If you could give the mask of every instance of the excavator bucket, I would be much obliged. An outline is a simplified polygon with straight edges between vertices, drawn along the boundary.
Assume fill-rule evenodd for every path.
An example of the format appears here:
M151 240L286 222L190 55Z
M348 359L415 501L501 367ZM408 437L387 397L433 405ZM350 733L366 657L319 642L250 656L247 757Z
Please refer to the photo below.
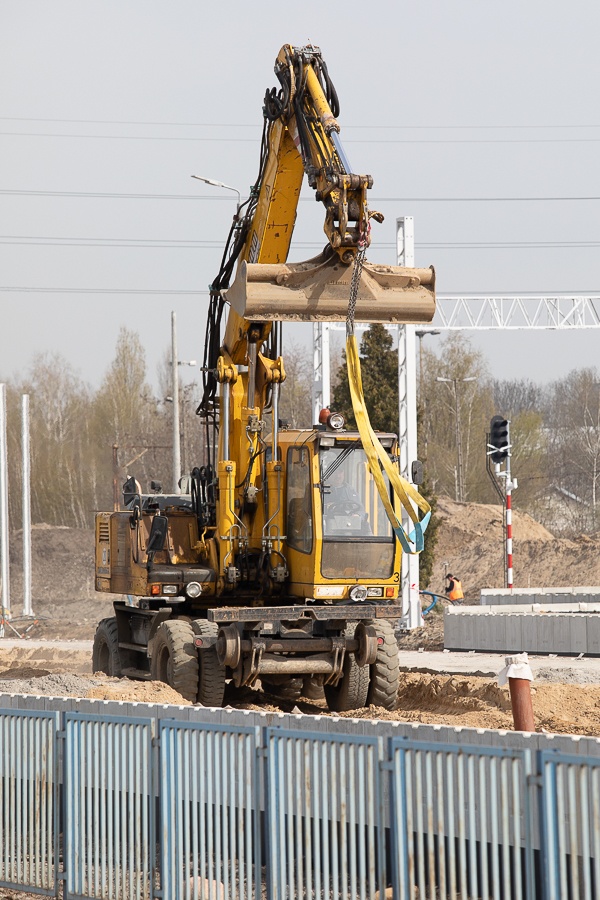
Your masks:
M343 321L347 317L353 265L344 265L335 253L326 249L322 254L306 262L277 264L263 264L240 262L234 283L226 292L226 298L236 312L250 321ZM356 303L355 320L360 322L405 323L430 323L435 311L435 273L433 267L422 269L374 264L364 261Z

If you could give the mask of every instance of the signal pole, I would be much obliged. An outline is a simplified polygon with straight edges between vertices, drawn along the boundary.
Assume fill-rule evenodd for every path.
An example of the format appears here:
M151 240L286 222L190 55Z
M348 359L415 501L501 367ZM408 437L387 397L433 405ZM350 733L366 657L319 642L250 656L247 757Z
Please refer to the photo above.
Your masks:
M511 457L509 444L509 451L506 460L505 474L506 478L506 501L505 512L506 534L506 587L512 590L513 586L513 556L512 533L512 492L513 484L511 478L511 472L510 461Z
M512 490L518 487L517 478L513 479L511 473L511 461L510 422L501 415L496 415L491 419L490 432L487 437L486 458L486 468L492 482L503 503L503 518L505 541L505 586L513 590L513 553L512 530ZM504 481L504 490L499 483L500 479ZM501 462L504 462L504 471L501 471Z

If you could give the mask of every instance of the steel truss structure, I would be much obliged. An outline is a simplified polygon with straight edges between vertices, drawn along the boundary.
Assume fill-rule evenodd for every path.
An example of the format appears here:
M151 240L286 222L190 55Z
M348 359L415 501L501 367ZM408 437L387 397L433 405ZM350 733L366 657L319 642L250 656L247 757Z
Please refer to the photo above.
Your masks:
M436 313L431 327L445 330L540 329L563 329L600 328L600 296L584 295L528 296L508 295L468 296L438 295L436 305Z

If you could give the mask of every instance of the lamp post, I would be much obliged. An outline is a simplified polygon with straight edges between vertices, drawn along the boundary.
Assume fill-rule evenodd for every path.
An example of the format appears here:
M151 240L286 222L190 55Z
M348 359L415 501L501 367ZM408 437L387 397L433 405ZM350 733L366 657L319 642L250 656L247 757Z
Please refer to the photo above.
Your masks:
M455 484L455 499L459 502L464 502L464 487L463 466L462 441L460 415L460 407L458 395L458 383L474 382L478 379L474 376L459 379L455 379L438 376L435 381L453 385L455 413L456 443L457 449L457 472Z
M440 335L441 331L431 329L429 330L416 330L415 335L419 340L419 400L422 400L423 382L423 365L422 346L423 338L427 335L435 336Z
M209 185L233 191L237 194L238 200L236 210L236 219L241 203L241 196L240 191L236 188L220 181L196 175L192 175L191 177Z

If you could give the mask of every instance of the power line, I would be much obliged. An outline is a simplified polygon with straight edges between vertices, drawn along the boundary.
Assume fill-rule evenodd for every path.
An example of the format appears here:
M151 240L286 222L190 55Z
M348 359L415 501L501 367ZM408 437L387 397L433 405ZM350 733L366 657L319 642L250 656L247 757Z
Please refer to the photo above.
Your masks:
M39 287L23 286L0 286L0 292L58 293L69 294L126 294L149 295L188 295L192 296L207 295L211 292L207 290L188 290L176 289L172 290L148 289L92 288ZM484 295L489 298L501 299L505 295L478 291L471 291L458 294L454 292L446 292L442 297L450 299L468 297L478 298ZM548 291L519 291L519 297L538 297L546 295ZM582 289L577 289L576 296L589 295L596 297L598 293L597 289ZM572 299L573 294L564 291L552 294L554 298ZM470 326L464 326L466 330Z
M232 201L229 195L216 194L204 195L160 194L101 192L52 191L33 190L0 189L0 195L11 195L87 198L162 200L191 200ZM374 203L393 202L532 202L567 202L596 201L600 200L600 196L503 197L375 197L368 198ZM314 198L306 197L301 197L299 202L309 202L314 206Z
M518 144L563 143L600 143L600 138L539 138L527 139L523 138L487 139L374 139L368 137L348 140L344 143L365 144L401 144L405 145L414 144L438 144L442 145L455 144ZM117 140L154 141L201 142L236 143L249 143L256 144L256 138L201 137L118 135L39 133L29 132L0 132L0 136L20 136L54 138L100 139Z
M18 286L0 286L0 292L52 293L73 294L131 294L148 296L151 295L189 295L194 296L210 294L209 290L184 290L178 289L174 290L144 289L97 288L32 287Z
M209 195L156 194L100 192L79 192L57 191L18 190L6 189L0 189L0 194L13 195L75 197L134 199L184 200L228 200L232 202L230 196L213 193Z
M170 249L222 249L224 242L215 240L189 240L106 238L67 238L27 236L7 236L0 236L0 245L84 247L100 247ZM418 242L414 245L420 249L441 250L531 249L559 249L596 248L600 246L600 240L581 240L577 241L532 241L488 242L460 241L438 242ZM292 244L295 249L321 249L325 243L297 241ZM395 242L377 242L372 249L388 249L396 246Z
M404 124L400 125L364 124L350 124L344 123L343 129L359 129L380 130L384 129L421 130L473 130L477 129L496 130L561 129L599 128L600 124L586 124L582 125L568 124L550 124L504 125L500 124L484 125L428 125ZM226 123L170 122L118 120L71 119L11 116L0 116L0 121L22 121L68 123L73 124L96 124L142 126L161 126L235 128L252 128L259 129L260 125L255 123Z

